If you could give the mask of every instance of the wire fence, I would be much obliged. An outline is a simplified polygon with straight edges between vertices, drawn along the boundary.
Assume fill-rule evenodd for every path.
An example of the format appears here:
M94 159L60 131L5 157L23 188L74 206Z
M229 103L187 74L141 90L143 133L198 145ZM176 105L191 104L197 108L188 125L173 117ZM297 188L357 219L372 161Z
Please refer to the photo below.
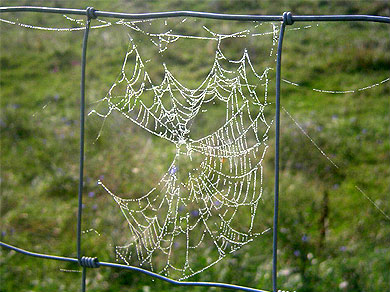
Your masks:
M268 22L277 21L281 23L277 48L276 73L276 102L275 125L275 155L274 162L275 166L274 181L274 205L273 228L272 286L274 292L278 291L277 278L277 254L279 199L279 172L280 124L281 92L280 88L281 78L281 68L283 41L286 26L298 22L317 21L315 22L329 21L333 22L344 21L376 22L390 24L390 17L363 15L334 15L296 16L289 12L285 12L281 15L244 15L209 13L205 12L183 11L148 13L133 14L102 11L89 7L84 10L80 9L37 7L23 6L19 7L0 7L0 13L9 12L28 12L79 15L86 16L86 20L82 48L80 99L80 139L79 162L78 208L76 249L78 258L74 258L31 252L0 241L1 246L28 256L52 260L76 263L82 267L81 291L86 291L86 275L87 269L105 267L125 269L141 273L177 286L193 286L214 287L247 291L265 292L264 290L224 283L178 281L150 271L135 266L118 264L109 262L100 261L95 257L83 256L81 250L81 224L83 200L84 162L85 122L85 79L87 46L91 20L99 17L138 20L180 17L189 17L233 21L251 21Z

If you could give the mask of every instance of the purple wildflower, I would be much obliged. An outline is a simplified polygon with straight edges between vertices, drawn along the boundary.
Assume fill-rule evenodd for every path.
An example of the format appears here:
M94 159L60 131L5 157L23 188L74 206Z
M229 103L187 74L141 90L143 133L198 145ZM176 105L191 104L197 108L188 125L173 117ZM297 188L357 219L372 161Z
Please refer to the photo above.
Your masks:
M199 216L199 211L198 210L195 210L191 211L190 215L191 213L191 216L195 217Z
M304 242L308 242L309 240L309 238L306 234L302 236L302 241Z
M169 171L170 175L174 175L177 171L179 169L175 166L172 166L170 170Z

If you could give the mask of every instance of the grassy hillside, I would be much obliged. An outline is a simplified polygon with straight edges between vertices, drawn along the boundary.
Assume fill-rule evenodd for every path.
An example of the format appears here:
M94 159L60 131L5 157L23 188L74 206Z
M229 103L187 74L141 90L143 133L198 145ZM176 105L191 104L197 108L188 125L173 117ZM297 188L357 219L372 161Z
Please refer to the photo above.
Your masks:
M279 255L279 287L291 291L387 291L390 285L389 208L390 156L390 82L367 88L390 77L390 25L372 23L296 23L286 30L283 52L282 78L299 85L282 82L281 165ZM78 172L79 87L82 31L58 32L30 29L1 22L0 50L1 206L1 241L36 252L75 257ZM117 204L97 183L99 179L108 184L117 195L126 198L140 197L154 187L172 161L176 150L172 144L152 135L119 114L112 114L105 121L93 114L86 118L86 167L85 172L82 245L84 254L97 257L103 261L115 261L115 246L123 244L129 239L128 226ZM129 44L129 36L133 38L154 84L159 84L163 80L164 62L177 79L189 88L197 88L209 72L214 60L216 41L183 40L170 44L168 50L161 54L145 35L122 25L114 25L107 28L93 29L89 38L87 64L87 111L98 108L99 104L119 75ZM1 6L28 5L82 8L93 5L96 9L123 12L191 10L244 14L281 14L284 10L296 14L361 14L390 15L390 8L386 1L363 2L359 1L169 1L54 1L1 1ZM0 291L78 291L81 279L78 266L60 262L44 261L1 249L0 268L1 274ZM271 290L272 232L268 232L190 280L224 282ZM267 120L273 120L275 91L275 52L270 56L273 34L221 41L221 50L229 58L238 60L246 47L258 73L270 66L268 97L270 104L266 113ZM129 271L101 268L88 271L87 291L180 291L184 290ZM220 21L175 19L167 21L173 30L182 34L209 36L203 27L225 34L251 29L260 33L272 31L272 24L234 23ZM272 227L274 134L271 129L268 151L264 163L264 190L254 225L261 230ZM60 15L8 13L0 18L43 27L68 27L77 25ZM201 137L216 130L224 118L225 104L217 104L199 120L192 132L193 137ZM198 255L198 264L204 265L216 254L212 248ZM153 30L166 30L164 21L154 23ZM327 93L312 89L331 91L354 91L349 93ZM256 89L258 96L264 96L263 86ZM194 288L190 291L211 291L216 289ZM242 216L242 225L248 225L248 216ZM129 68L135 63L129 59Z

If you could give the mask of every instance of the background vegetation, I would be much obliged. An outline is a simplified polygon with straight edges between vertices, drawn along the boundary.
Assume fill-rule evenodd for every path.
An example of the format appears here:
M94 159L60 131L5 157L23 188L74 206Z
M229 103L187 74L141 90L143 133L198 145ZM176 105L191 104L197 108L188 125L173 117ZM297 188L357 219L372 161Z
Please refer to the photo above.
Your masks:
M362 189L386 214L390 214L389 200L390 154L389 124L390 92L389 83L366 90L348 94L327 94L316 92L311 88L344 90L360 88L382 81L390 75L390 42L388 25L368 23L313 23L313 28L286 32L283 56L283 78L300 83L300 88L282 83L282 104L339 167L335 168L311 143L283 111L282 118L279 265L279 285L282 289L302 291L388 291L390 283L390 223L356 187ZM1 241L34 251L75 257L78 170L79 82L82 32L50 32L33 30L1 23L1 54L0 58L1 74ZM113 246L123 238L126 226L117 206L96 184L97 179L104 177L114 186L117 194L141 194L155 184L170 161L174 150L118 116L106 121L100 140L95 140L103 122L93 117L87 119L86 172L83 229L95 228L101 235L91 232L83 234L83 249L90 256L97 256L102 260L114 260ZM387 1L170 1L156 1L1 1L2 6L22 4L75 8L90 6L103 10L130 12L181 10L259 14L281 14L284 10L296 14L360 14L389 15L390 9ZM1 249L1 291L79 291L81 274L67 270L78 270L77 266L60 262L44 261ZM271 270L272 236L270 232L198 276L197 280L225 282L271 290ZM108 30L92 30L89 43L87 73L88 107L104 96L119 72L128 43L128 30L119 28ZM128 271L102 268L88 271L87 291L179 291L183 290ZM192 87L208 73L210 59L197 54L189 45L176 54L166 56L187 86ZM272 227L273 191L273 153L270 149L265 166L265 192L258 222ZM61 16L38 14L5 14L0 17L43 26L70 26ZM248 47L253 52L255 67L261 67L263 55L256 55L262 48L262 43L251 42ZM216 29L233 31L245 25L208 22ZM226 54L239 57L237 46L227 44L223 49ZM151 65L151 72L157 80L161 74L161 67ZM274 96L274 80L272 76L269 94L272 102ZM213 115L204 124L213 125ZM209 291L205 288L194 288L190 291ZM152 54L152 50L145 47L145 54ZM292 27L302 27L309 24L303 23ZM199 254L200 261L207 256Z

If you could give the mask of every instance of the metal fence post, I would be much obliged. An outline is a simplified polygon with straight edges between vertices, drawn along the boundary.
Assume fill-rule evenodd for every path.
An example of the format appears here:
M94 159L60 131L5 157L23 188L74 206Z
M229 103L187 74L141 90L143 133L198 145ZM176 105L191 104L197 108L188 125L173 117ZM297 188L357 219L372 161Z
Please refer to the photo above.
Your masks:
M285 30L285 26L293 24L293 21L291 12L284 12L280 30L277 52L276 75L276 102L275 125L275 158L274 162L275 166L274 183L274 206L273 229L273 258L272 275L272 279L273 291L277 292L277 242L278 220L279 196L279 153L280 131L280 92L281 70L281 63L282 51L283 39Z

